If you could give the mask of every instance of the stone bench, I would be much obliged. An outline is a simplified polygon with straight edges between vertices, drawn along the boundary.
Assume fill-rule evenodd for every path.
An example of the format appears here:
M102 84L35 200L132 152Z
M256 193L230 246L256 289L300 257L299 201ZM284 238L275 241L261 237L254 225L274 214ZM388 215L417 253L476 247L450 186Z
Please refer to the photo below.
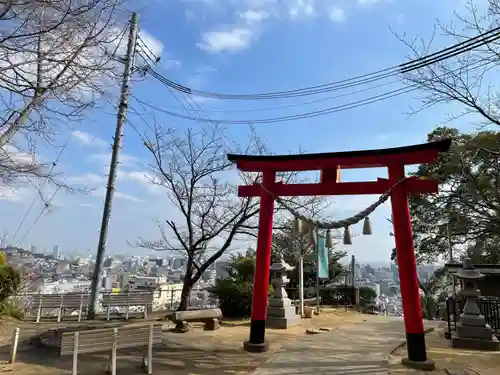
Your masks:
M191 310L183 311L177 311L170 315L170 320L176 325L175 332L185 332L189 330L189 322L199 322L204 323L204 330L215 330L220 328L219 320L222 318L222 314L221 309L218 308L214 309Z

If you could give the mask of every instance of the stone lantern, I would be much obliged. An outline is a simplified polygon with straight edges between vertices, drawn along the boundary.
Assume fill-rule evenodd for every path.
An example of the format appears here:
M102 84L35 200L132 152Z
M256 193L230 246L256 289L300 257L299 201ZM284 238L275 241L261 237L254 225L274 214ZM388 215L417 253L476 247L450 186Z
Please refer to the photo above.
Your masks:
M480 292L477 287L477 281L485 276L475 269L470 258L466 258L463 262L463 267L458 271L456 275L462 282L462 288L460 295L465 301L463 312L460 316L460 321L457 325L456 333L452 337L452 346L460 348L484 350L492 350L496 351L500 349L499 342L495 335L494 335L490 326L486 324L485 318L482 314L477 304L477 300L480 295Z
M271 274L271 281L274 291L274 296L269 299L269 304L267 311L266 326L272 328L285 329L295 324L300 320L300 316L296 314L292 301L288 297L284 286L290 282L286 274L295 268L285 262L282 256L280 254L270 268Z

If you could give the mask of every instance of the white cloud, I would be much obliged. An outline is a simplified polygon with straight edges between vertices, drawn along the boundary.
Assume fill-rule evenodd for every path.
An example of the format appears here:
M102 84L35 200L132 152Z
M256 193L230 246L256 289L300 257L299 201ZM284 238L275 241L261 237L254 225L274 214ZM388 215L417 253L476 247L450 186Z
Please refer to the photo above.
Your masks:
M226 2L211 0L183 0L191 19L195 19L195 15L200 15L199 19L203 19L204 23L211 23L215 25L201 34L201 41L197 43L197 47L210 53L233 52L239 52L249 47L261 34L265 29L266 23L272 20L282 20L297 21L301 19L325 15L337 23L345 20L344 10L337 5L332 8L332 1L304 0L234 0Z
M142 29L141 31L140 29L139 36L141 41L139 44L140 46L144 45L145 48L157 57L161 56L161 55L163 51L164 47L163 43L154 37L146 31Z
M371 5L379 2L381 0L358 0L358 4L363 5Z
M265 11L261 10L257 10L249 9L239 14L241 19L248 23L261 22L268 18L269 17L269 13Z
M7 158L14 163L25 165L32 165L37 163L35 159L36 159L34 154L21 151L13 145L8 144L3 146L2 150Z
M117 199L121 200L125 200L137 203L142 203L145 201L144 200L138 197L129 194L116 191L114 193L114 198ZM92 196L101 197L105 197L106 190L104 186L92 192Z
M345 13L343 9L339 7L333 7L330 9L329 16L330 20L334 21L332 22L340 23L345 21L346 19Z
M79 207L90 208L96 207L95 206L95 204L87 203L82 203L78 204Z
M12 201L16 201L20 203L21 203L25 202L25 198L29 195L29 189L25 188L15 188L7 186L0 186L0 200Z
M150 173L142 171L120 171L116 174L118 178L129 181L134 182L145 188L150 192L154 194L163 194L163 189L158 184L154 184L155 178Z
M209 52L215 53L226 52L236 52L247 48L252 40L253 33L249 28L239 27L235 27L226 31L213 31L207 32L202 35L202 42L196 44L198 47Z
M125 200L137 203L143 203L144 201L143 199L124 193L119 192L115 192L113 196L117 199Z
M94 135L90 134L86 132L76 130L72 132L72 137L79 141L81 143L87 146L103 148L109 146L109 143L102 139Z
M289 15L292 19L296 19L301 16L311 16L315 14L315 0L293 0L288 3L288 11Z
M119 160L119 164L122 166L136 166L141 163L141 159L131 155L123 153L120 153ZM89 156L90 160L98 162L98 163L106 166L106 174L107 172L107 166L109 166L111 158L111 151L104 153L97 153Z
M84 174L68 177L67 182L68 184L73 185L79 185L94 186L103 184L106 182L106 178L104 176L93 173L84 173Z

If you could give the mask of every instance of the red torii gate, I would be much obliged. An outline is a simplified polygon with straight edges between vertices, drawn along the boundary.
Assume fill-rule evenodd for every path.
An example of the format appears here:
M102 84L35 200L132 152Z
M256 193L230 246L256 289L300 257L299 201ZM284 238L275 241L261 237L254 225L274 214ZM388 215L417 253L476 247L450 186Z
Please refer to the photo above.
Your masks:
M451 144L450 138L440 141L404 147L384 149L329 153L267 156L259 156L228 154L228 160L236 163L238 169L245 172L262 172L262 184L238 186L239 197L260 197L260 211L253 293L250 336L244 347L249 351L265 351L268 347L265 338L265 331L270 269L274 196L352 195L365 194L383 194L393 187L390 193L402 299L408 356L407 363L424 364L429 362L427 359L419 291L407 194L412 193L436 193L438 189L438 182L413 177L405 178L405 166L433 162L440 152L446 152ZM376 181L358 182L340 182L338 173L340 169L388 167L388 179L380 178ZM308 171L321 170L321 182L313 184L284 184L275 180L277 172Z

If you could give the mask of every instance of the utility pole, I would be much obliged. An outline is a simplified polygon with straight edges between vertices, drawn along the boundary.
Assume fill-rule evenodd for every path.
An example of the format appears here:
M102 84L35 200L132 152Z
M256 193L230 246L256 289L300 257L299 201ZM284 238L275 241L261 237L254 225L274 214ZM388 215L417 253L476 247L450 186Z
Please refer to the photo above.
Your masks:
M315 229L316 233L316 244L315 248L316 254L316 309L315 314L318 315L320 314L320 288L319 267L319 248L320 250L319 243L319 229L317 228Z
M86 319L91 320L95 318L97 299L100 288L100 279L102 271L103 260L108 236L108 228L111 212L113 195L115 188L116 173L119 160L119 156L121 147L123 127L126 120L126 114L128 107L129 85L133 69L138 29L138 18L136 13L133 13L130 22L130 28L126 55L124 63L124 68L118 112L110 165L108 179L98 246L95 265L92 277L91 292L88 314Z

